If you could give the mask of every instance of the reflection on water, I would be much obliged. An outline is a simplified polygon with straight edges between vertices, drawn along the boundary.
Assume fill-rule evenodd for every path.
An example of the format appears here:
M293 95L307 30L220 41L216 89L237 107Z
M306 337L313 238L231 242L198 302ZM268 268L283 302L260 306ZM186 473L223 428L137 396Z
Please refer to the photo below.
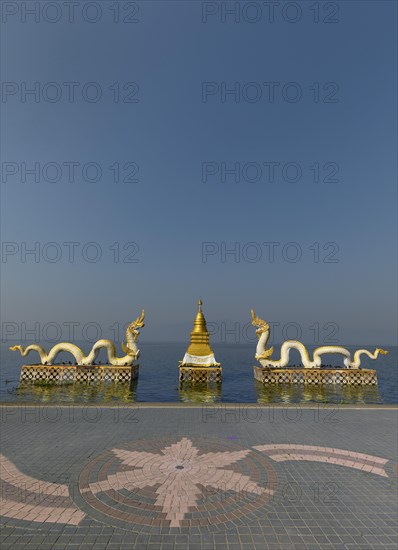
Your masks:
M221 401L222 395L221 384L205 384L207 383L199 384L193 384L188 382L186 383L181 383L179 389L180 400L183 402L202 403L210 403L214 402Z
M53 384L34 385L27 383L20 383L12 392L17 400L37 402L106 403L114 402L127 403L137 401L137 379L130 384L116 383L89 384L80 382L59 385ZM338 385L270 384L264 384L255 380L254 385L255 394L257 403L264 404L280 402L285 403L308 403L312 402L325 403L381 403L378 386L356 386ZM180 401L188 403L212 403L222 401L222 384L193 384L188 382L181 384L178 389Z
M300 384L264 384L256 380L255 383L255 390L258 403L263 404L272 402L295 403L299 402L342 403L381 403L378 386L349 386L341 384L308 385Z
M14 391L15 396L15 400L42 402L95 402L108 403L114 401L124 403L136 401L137 387L137 380L132 380L131 384L125 383L106 383L90 384L82 382L69 383L65 384L49 384L35 385L28 383L20 383Z

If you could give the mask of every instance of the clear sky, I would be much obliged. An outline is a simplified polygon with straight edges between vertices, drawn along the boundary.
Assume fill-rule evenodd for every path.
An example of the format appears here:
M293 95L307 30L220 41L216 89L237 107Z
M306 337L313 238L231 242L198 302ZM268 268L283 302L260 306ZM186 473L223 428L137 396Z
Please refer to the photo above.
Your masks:
M53 2L40 2L36 14L27 13L35 2L2 2L2 135L2 320L19 340L23 324L70 323L98 322L107 338L112 323L132 320L145 307L148 321L142 335L148 340L187 340L200 295L208 321L233 324L249 322L251 306L266 320L300 323L303 340L309 339L309 327L318 322L322 337L331 331L326 322L337 324L339 343L394 344L396 336L396 62L396 3L391 1L282 2L273 7L265 2L241 2L236 13L229 13L235 2L110 2L100 1L55 9ZM36 256L24 251L35 248Z

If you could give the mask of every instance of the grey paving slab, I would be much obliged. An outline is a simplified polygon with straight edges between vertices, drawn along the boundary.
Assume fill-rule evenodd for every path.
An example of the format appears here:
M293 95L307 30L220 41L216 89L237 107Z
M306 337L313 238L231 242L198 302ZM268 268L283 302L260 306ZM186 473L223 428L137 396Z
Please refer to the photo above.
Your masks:
M209 549L320 548L392 548L397 538L397 412L396 408L260 407L221 404L198 407L99 407L24 405L0 406L2 426L1 439L2 528L0 541L2 549L97 549Z

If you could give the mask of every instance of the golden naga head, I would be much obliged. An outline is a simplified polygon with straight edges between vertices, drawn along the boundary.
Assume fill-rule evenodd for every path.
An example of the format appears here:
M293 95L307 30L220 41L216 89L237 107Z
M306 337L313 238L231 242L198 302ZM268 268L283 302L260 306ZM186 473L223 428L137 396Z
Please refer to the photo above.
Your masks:
M377 352L380 354L385 355L387 355L389 352L386 350L379 348L377 348L376 351Z
M127 331L132 333L135 341L139 334L139 329L145 326L144 320L145 316L145 314L144 310L142 310L141 315L134 321L128 325L127 330Z
M139 329L145 326L144 322L145 314L144 310L142 310L141 315L134 321L127 326L126 333L126 340L130 332L133 337L134 343L138 337L140 333ZM121 346L125 354L131 356L136 356L137 351L128 347L123 341Z
M251 309L252 323L253 326L257 327L256 332L257 335L259 336L266 331L269 330L269 326L267 322L264 320L256 316L254 311L255 310Z

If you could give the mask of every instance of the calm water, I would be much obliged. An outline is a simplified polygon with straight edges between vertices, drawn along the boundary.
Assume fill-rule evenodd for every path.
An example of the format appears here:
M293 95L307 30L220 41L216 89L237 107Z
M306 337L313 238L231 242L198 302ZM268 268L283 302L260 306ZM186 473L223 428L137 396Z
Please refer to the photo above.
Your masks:
M179 388L177 362L182 359L186 349L186 343L177 344L167 343L160 344L140 343L141 350L139 379L130 386L125 384L86 385L81 383L72 385L42 387L19 383L20 366L24 363L36 363L38 355L33 353L23 360L19 353L8 351L9 344L1 344L0 397L1 401L79 402L179 402L256 402L260 403L283 402L375 403L394 404L398 403L397 387L397 348L387 346L389 354L373 362L365 359L362 367L377 368L379 386L350 387L335 385L312 387L292 385L267 386L255 381L253 376L254 354L253 344L213 344L217 360L223 364L223 381L221 387L209 387ZM325 364L342 365L342 363L330 356L325 356ZM291 354L291 364L300 363L299 354L295 352ZM70 355L59 356L60 361L70 361ZM81 347L88 351L90 344L80 343ZM373 350L374 346L356 346L353 350L364 347ZM41 343L48 350L53 343ZM106 358L105 354L98 358L104 363ZM276 357L280 346L276 346Z

